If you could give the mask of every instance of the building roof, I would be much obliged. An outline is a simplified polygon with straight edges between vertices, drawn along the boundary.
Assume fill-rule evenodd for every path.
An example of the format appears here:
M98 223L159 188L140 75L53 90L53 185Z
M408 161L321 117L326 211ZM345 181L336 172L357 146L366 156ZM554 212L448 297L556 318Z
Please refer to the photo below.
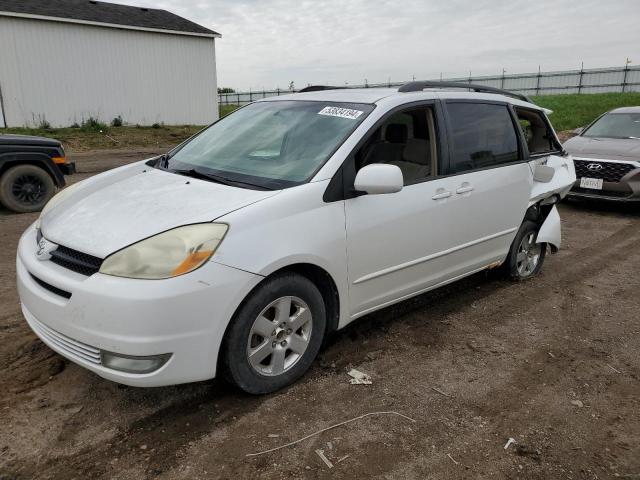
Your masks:
M190 34L220 37L218 33L188 20L165 10L132 6L89 0L0 0L0 14L23 17L40 18L45 17L50 20L70 21L74 23L105 24L105 26L128 28L157 31L158 30L176 33Z

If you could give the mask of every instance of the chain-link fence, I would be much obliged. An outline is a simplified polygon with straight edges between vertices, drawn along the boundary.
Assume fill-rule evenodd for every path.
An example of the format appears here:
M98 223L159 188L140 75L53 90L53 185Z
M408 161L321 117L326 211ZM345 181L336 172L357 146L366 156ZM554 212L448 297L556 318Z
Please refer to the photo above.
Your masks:
M463 77L431 79L433 80L465 82L500 88L531 96L536 95L580 93L623 92L640 92L640 67L623 67L528 73L493 76ZM275 90L228 93L219 94L219 105L243 105L259 99L293 93L298 90L276 89ZM347 85L350 88L398 87L408 82L389 82L377 84Z

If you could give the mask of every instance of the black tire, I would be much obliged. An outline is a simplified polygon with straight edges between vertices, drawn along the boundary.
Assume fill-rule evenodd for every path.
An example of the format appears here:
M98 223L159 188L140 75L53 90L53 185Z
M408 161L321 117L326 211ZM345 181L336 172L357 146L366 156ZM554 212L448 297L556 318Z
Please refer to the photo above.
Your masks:
M252 292L239 308L226 331L221 353L221 370L226 379L244 391L251 394L264 394L276 391L294 382L306 372L319 352L325 334L327 322L325 306L322 295L314 283L305 277L294 273L283 273L267 279ZM273 315L268 308L273 302L293 296L292 303L287 319L295 318L295 312L300 312L296 303L300 301L308 306L311 315L310 328L304 352L300 354L281 346L281 339L287 345L287 338L293 344L291 337L279 337L280 334L286 335L290 329L286 326L281 329L277 319L273 320L274 331L268 336L262 336L254 332L254 324L259 316L272 317L278 315L277 306L269 307L274 309ZM249 360L249 348L269 350L269 343L272 351L285 349L286 360L293 363L280 373L264 373L257 368L266 370L270 368L276 371L274 356L267 356L263 365L253 365ZM292 336L300 333L300 339L304 333L301 327L292 332ZM274 336L277 328L278 334Z
M0 179L0 203L10 210L20 213L36 212L42 209L55 193L55 185L52 178L46 171L39 167L34 165L18 165L7 170Z
M537 260L535 260L535 267L531 268L531 264L526 265L529 268L522 268L523 266L521 253L523 253L523 239L533 239L534 243L537 237L539 226L536 222L525 220L517 233L512 243L506 260L504 264L504 272L514 281L523 281L532 278L538 274L542 267L545 259L547 245L544 243L535 245L534 251L525 253L530 260L537 254Z

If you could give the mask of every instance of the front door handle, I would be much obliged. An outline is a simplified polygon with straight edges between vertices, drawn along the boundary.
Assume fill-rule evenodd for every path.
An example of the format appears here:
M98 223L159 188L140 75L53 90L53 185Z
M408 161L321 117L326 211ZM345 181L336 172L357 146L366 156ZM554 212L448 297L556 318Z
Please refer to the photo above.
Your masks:
M474 189L475 188L468 183L466 182L462 184L456 191L457 194L462 194L470 192L474 190Z
M451 196L453 194L449 191L447 191L441 188L439 189L438 189L436 193L432 198L434 200L438 200L447 198Z

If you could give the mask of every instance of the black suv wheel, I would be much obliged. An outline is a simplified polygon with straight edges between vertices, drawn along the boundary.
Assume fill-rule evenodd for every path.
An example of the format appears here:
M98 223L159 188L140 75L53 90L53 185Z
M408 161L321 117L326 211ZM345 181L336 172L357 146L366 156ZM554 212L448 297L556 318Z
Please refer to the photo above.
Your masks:
M0 201L6 208L19 213L23 213L40 211L55 193L55 186L53 180L49 174L41 168L33 165L19 165L11 168L4 173L0 179Z

